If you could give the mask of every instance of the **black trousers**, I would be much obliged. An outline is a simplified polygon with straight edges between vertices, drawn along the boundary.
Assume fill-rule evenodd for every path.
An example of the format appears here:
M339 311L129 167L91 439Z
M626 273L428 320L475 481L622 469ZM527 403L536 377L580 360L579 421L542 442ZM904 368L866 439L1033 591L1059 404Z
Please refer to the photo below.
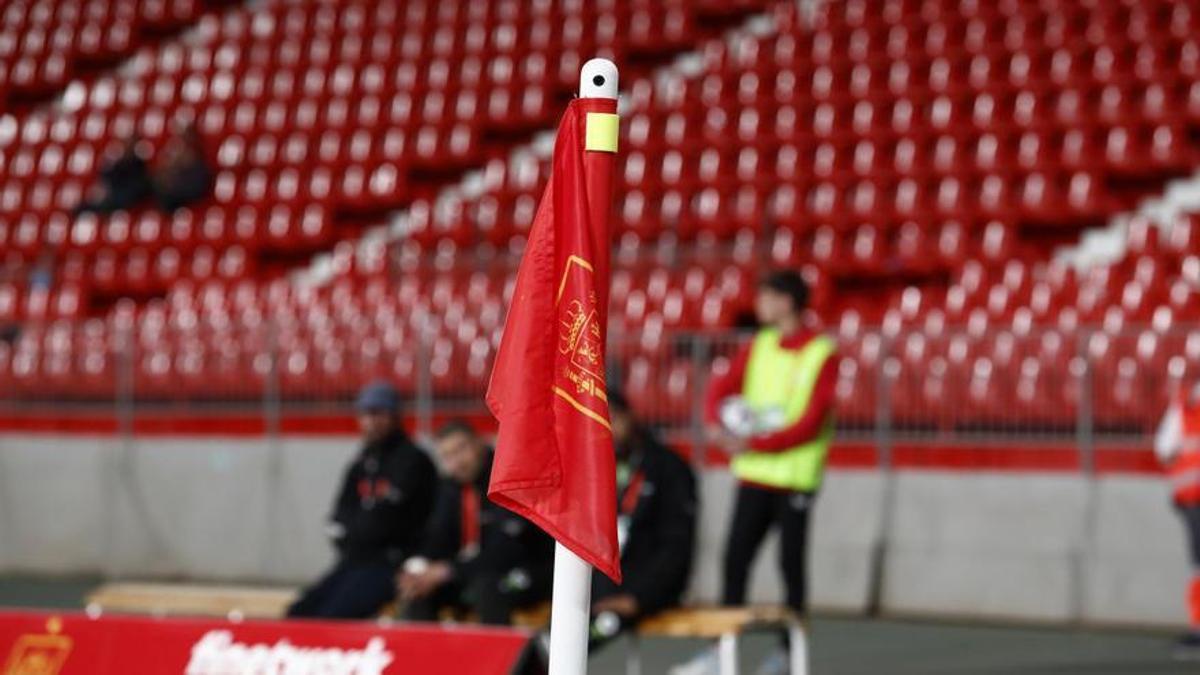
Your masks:
M373 618L386 605L396 598L394 567L385 561L374 561L352 562L342 560L328 574L311 587L288 609L287 616L295 618L358 619Z
M549 598L553 574L548 570L526 575L529 580L528 584L512 584L510 571L500 572L484 571L467 580L454 580L444 585L425 597L410 601L403 611L404 618L414 621L438 621L443 609L466 609L476 613L480 623L494 625L510 625L512 610L532 605Z
M589 638L589 653L597 651L612 642L625 631L635 626L647 614L643 611L634 616L627 618L613 615L617 623L614 631L602 631L595 616L592 621ZM591 600L593 604L602 599L621 594L623 589L606 576L599 573L592 573Z
M780 563L786 588L786 604L801 615L806 614L807 600L807 548L809 517L815 494L803 492L785 492L743 484L738 489L724 557L723 605L745 605L749 572L764 539L772 525L780 526Z
M1193 570L1200 571L1200 505L1189 505L1177 504L1176 507L1184 521L1187 534L1188 544Z

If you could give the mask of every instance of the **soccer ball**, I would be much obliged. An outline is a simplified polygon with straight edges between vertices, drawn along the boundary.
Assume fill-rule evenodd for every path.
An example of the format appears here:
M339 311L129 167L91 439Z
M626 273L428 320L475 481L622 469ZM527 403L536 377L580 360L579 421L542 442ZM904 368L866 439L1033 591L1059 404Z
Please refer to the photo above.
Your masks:
M721 424L728 432L740 438L747 438L755 434L758 426L757 413L740 397L729 397L720 405L719 416Z

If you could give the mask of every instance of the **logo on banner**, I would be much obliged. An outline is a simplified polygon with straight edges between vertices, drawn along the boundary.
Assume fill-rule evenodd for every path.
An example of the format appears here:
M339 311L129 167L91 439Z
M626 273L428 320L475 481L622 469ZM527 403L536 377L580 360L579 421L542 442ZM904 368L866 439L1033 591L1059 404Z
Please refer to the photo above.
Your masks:
M71 638L60 634L62 628L61 619L52 616L47 622L47 634L26 634L18 638L10 651L3 673L5 675L58 675L73 646Z
M594 270L590 263L576 256L569 256L559 287L557 301L561 307L558 352L567 359L561 375L571 384L569 390L556 386L554 392L582 413L607 427L609 423L590 399L607 400L603 377L603 337L599 317L597 296L585 275L591 275Z
M283 638L272 645L239 643L235 641L231 632L226 630L210 630L192 648L190 658L185 670L186 675L228 675L232 673L251 675L284 673L290 675L310 674L331 675L381 675L394 658L382 638L372 637L363 649L351 649L297 646Z

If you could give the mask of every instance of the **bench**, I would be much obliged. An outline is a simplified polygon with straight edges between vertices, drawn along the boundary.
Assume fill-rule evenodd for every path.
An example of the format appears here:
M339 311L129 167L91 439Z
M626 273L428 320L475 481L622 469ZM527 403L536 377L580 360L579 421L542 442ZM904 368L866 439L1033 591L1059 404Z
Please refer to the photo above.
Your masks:
M641 675L639 639L650 637L717 639L721 675L736 675L738 671L738 640L742 634L759 631L786 631L791 645L791 675L808 675L807 639L801 619L789 608L777 606L751 606L747 607L711 607L683 608L668 610L642 620L630 635L629 652L626 664L627 675Z
M214 616L232 618L281 618L298 593L294 588L285 588L197 585L161 583L131 583L115 582L103 584L87 595L86 603L90 611L144 614L159 616Z
M103 584L88 594L85 600L87 606L98 611L159 616L204 616L271 619L283 618L287 609L297 596L298 590L291 588L220 586L192 584L113 582ZM529 607L516 610L513 614L513 626L532 630L541 629L548 624L551 603L545 602ZM398 612L398 603L394 601L382 608L379 617L392 618ZM447 620L471 621L471 617L455 617L448 615Z
M533 631L537 631L547 628L549 624L551 604L548 600L531 606L514 609L511 615L511 623L512 627ZM460 611L453 608L444 608L439 614L439 622L446 623L476 623L478 619L477 615L472 612ZM386 606L382 615L388 617L395 617L399 612L399 602L394 602Z
M519 608L513 611L511 618L513 627L536 631L548 627L550 621L551 603L547 601L539 604L524 608Z

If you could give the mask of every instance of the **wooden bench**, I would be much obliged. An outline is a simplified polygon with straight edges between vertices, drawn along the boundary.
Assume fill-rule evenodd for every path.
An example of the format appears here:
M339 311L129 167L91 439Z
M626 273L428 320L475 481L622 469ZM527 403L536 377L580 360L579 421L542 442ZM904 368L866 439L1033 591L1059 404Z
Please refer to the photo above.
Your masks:
M516 628L520 628L532 631L537 631L548 628L551 608L551 603L547 601L532 606L514 609L511 616L511 625ZM446 623L477 623L478 617L472 612L461 612L451 608L445 608L439 614L439 621ZM400 609L398 603L392 603L385 610L385 616L395 617Z
M282 588L198 585L162 583L128 583L116 582L103 584L87 595L86 600L89 611L93 608L103 612L146 614L157 616L212 616L242 618L281 618L298 593L294 588Z
M204 616L271 619L282 618L299 592L293 588L282 588L163 583L112 582L101 585L87 595L85 601L88 606L102 612L108 612L162 616ZM527 608L519 609L513 612L513 625L537 631L548 624L550 603L546 602ZM393 618L398 612L399 603L394 601L383 607L379 618ZM472 621L472 617L455 617L447 615L446 620Z
M548 628L550 620L551 606L551 602L545 602L526 608L520 608L513 611L512 616L512 626L536 631Z
M717 639L721 675L736 675L738 671L738 640L742 634L759 631L787 631L790 644L791 675L807 675L808 667L807 640L802 622L796 614L786 607L774 606L727 607L705 607L672 609L644 619L630 635L629 653L626 664L627 675L641 675L639 638L649 637Z

